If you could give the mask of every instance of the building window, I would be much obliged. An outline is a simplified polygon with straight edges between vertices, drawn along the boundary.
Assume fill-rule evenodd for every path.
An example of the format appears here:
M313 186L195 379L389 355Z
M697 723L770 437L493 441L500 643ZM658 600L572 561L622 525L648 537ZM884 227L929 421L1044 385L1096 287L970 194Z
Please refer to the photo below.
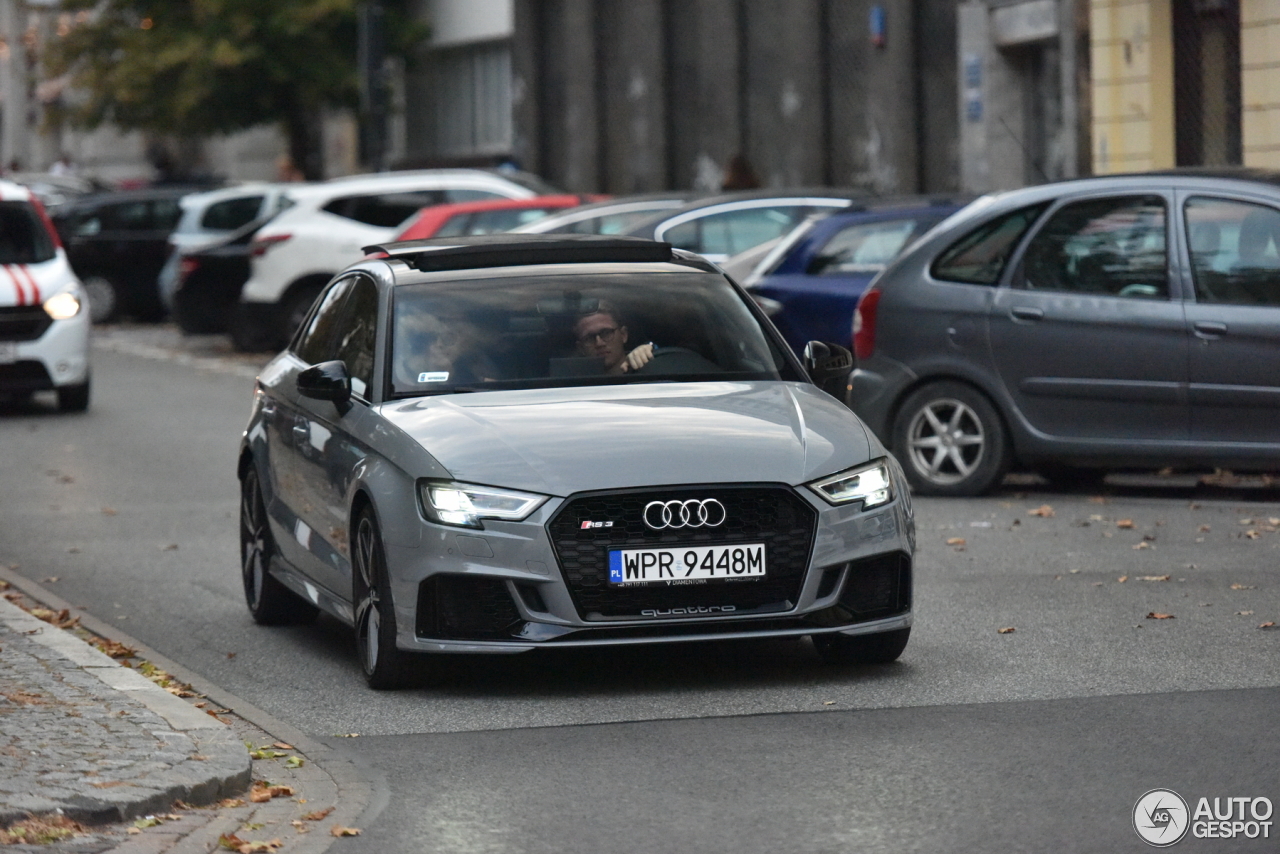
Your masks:
M434 85L434 147L436 155L453 156L508 154L512 145L511 64L509 45L504 43L484 44L439 51L432 58Z

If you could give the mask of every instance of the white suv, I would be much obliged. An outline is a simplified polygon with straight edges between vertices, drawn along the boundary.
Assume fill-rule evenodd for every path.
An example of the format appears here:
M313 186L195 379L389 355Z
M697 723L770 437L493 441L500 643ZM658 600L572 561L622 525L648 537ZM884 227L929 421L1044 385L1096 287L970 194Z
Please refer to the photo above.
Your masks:
M287 191L293 205L257 232L251 245L251 274L241 293L239 309L230 329L234 345L243 350L262 350L285 345L316 297L332 276L360 258L363 247L392 239L402 224L424 206L496 198L527 198L548 191L532 176L463 169L360 175L297 187Z
M42 206L27 188L0 180L0 394L24 398L39 390L55 390L59 408L64 411L84 411L90 402L89 358L88 354L90 321L83 289Z

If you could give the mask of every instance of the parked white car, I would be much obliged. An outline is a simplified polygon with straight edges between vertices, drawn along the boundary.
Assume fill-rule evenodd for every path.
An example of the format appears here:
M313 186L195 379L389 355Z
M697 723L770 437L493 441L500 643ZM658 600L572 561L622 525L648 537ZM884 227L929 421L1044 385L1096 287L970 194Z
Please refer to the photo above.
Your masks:
M423 206L497 198L528 198L549 190L531 176L466 169L454 169L360 175L302 186L286 191L293 205L257 232L251 246L251 274L242 291L239 309L229 331L236 346L245 350L261 350L284 346L323 287L335 274L361 258L361 248L391 239L403 224Z
M180 281L179 264L182 254L211 244L253 221L267 217L284 209L292 203L284 191L288 188L298 188L296 184L253 182L185 196L179 202L182 212L180 220L168 240L172 250L158 277L159 296L166 309L172 310L174 293Z
M47 216L29 188L0 180L0 394L21 398L43 390L53 390L62 411L84 411L88 406L90 398L89 336L90 320L84 291L68 262L67 257Z

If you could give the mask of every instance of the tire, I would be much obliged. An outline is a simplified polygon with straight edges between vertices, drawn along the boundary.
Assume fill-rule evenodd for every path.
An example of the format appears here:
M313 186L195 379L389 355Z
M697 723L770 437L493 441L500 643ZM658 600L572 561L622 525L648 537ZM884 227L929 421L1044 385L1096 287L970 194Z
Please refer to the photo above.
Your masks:
M985 493L1000 482L1010 465L1012 454L1006 430L997 410L985 395L967 384L951 381L928 383L909 395L900 408L892 430L893 448L914 491L921 495L974 496Z
M812 635L814 647L824 662L836 665L867 665L888 664L898 659L907 645L910 634L910 627L881 633L853 636L837 634Z
M90 402L91 380L87 378L83 383L56 388L58 410L64 412L82 412L87 410Z
M397 648L395 612L388 579L385 554L378 524L371 508L366 507L357 517L353 547L353 596L357 650L367 684L376 691L400 688L406 680L409 655Z
M89 303L89 315L92 323L105 323L115 319L119 311L119 291L115 284L103 276L89 276L83 280L82 284Z
M242 579L247 606L256 623L263 625L308 624L316 619L318 609L295 594L269 573L269 565L276 548L269 528L258 472L251 462L242 482L240 529Z

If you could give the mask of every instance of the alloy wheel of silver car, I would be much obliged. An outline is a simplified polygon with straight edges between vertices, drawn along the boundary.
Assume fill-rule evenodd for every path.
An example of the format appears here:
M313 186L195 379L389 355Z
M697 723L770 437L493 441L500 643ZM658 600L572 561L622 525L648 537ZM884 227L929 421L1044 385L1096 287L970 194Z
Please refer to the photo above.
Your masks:
M258 474L251 462L242 482L240 521L240 535L243 584L247 606L255 621L264 625L274 625L311 622L318 614L318 609L295 595L269 573L270 560L275 548L268 522Z
M919 410L913 418L908 430L911 461L928 479L941 485L953 485L972 475L982 461L986 439L981 421L964 402L954 399L940 399L931 402Z
M353 599L355 607L354 619L358 653L368 686L375 689L388 689L398 687L404 682L405 655L396 648L395 620L386 574L386 561L378 526L371 510L366 508L358 518L354 546Z
M970 386L956 382L939 382L926 385L910 395L901 407L894 431L893 445L915 490L923 494L952 495L977 495L999 482L1007 469L1011 455L1002 421L994 407L985 396Z

